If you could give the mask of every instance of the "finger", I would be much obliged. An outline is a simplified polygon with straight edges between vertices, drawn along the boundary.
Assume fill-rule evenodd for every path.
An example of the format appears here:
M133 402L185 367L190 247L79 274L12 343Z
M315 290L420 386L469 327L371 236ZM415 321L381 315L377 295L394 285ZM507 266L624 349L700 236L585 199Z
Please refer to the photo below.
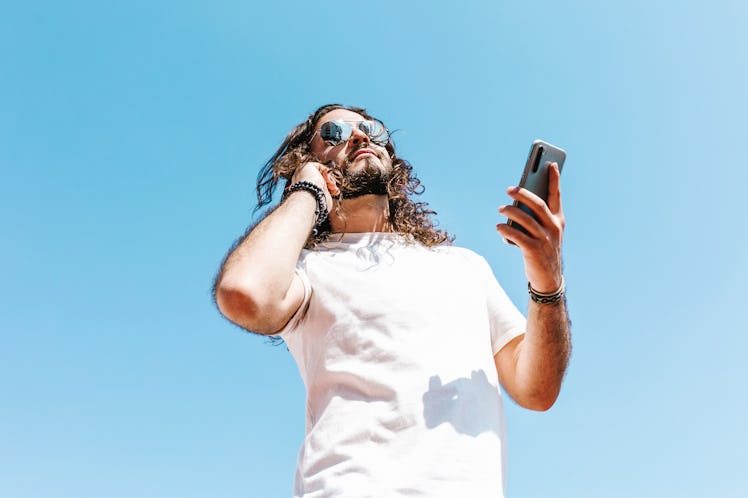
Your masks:
M511 220L520 225L531 234L530 235L536 238L542 237L543 235L542 227L535 218L518 207L509 205L499 207L499 212Z
M548 189L548 207L551 213L556 214L562 211L560 184L560 170L558 164L554 162L549 169L548 176L549 174Z
M548 206L544 200L532 192L526 189L518 187L513 187L506 190L509 196L525 205L537 216L540 221L540 223L545 225L551 222L551 218L552 214Z
M334 178L330 174L329 170L326 166L319 165L319 170L322 175L328 190L332 196L339 196L340 192L339 188L338 188Z
M317 183L319 179L316 175L320 173L317 167L317 163L312 162L308 162L303 164L296 169L292 178L292 182L294 183L304 179Z
M495 225L496 229L502 237L514 244L524 251L526 250L531 242L531 238L520 230L505 223Z

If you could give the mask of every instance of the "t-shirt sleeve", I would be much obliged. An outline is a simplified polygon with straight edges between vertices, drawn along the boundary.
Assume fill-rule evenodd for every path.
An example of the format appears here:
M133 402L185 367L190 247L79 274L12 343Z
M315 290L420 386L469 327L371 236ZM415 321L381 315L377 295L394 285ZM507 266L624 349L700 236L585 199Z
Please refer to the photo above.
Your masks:
M481 256L475 254L475 258L483 283L491 334L492 353L494 355L513 339L526 331L526 319L510 299L495 277L489 263Z
M296 330L303 319L309 306L312 292L312 288L302 262L298 262L294 273L299 276L304 288L304 296L301 304L284 328L275 334L287 341L287 335Z

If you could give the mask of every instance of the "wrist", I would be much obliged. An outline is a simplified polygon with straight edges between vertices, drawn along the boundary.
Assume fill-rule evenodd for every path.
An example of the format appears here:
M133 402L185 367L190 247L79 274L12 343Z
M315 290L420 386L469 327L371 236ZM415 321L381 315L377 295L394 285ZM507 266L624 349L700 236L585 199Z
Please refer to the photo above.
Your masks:
M529 281L528 284L528 293L530 296L531 300L539 304L554 304L562 301L565 295L565 281L562 275L560 285L555 290L548 292L540 292L535 289Z
M557 270L555 271L538 273L540 272L534 272L528 276L528 280L533 290L541 294L548 294L553 293L557 290L562 287L564 283L564 279L562 271Z
M313 197L316 201L315 218L315 224L313 228L314 235L318 234L318 230L327 219L329 215L326 203L325 194L322 188L321 188L311 181L302 180L294 183L287 187L284 191L282 202L291 194L302 191L307 193Z
M287 204L292 203L294 211L308 213L311 211L312 218L315 224L318 217L317 209L318 209L316 198L312 193L304 190L296 190L288 192L284 190L282 195L281 204Z

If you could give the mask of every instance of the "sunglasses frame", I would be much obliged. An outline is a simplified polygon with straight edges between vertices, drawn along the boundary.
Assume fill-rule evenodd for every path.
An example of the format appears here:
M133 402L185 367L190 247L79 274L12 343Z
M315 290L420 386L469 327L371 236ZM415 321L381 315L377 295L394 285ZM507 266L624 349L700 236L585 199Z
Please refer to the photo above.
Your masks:
M323 141L329 145L336 146L348 141L353 133L353 127L351 123L356 123L359 130L365 133L371 142L384 147L389 143L390 133L384 125L384 124L376 120L364 120L352 122L341 120L333 120L323 123L318 132ZM369 130L378 128L382 130L373 137L370 131L363 127L366 124L372 124L377 126L369 126Z

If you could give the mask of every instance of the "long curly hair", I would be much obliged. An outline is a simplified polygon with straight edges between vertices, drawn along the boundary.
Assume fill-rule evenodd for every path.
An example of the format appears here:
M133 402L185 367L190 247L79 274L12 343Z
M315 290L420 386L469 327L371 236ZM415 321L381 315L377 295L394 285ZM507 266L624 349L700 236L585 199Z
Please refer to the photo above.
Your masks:
M410 235L415 240L427 246L432 246L452 242L454 238L445 231L436 228L432 217L436 212L429 209L426 202L416 202L412 197L423 194L424 188L415 174L411 165L404 159L397 157L394 145L390 139L385 148L392 159L393 173L387 185L387 193L389 200L389 220L393 230ZM286 137L277 150L258 173L256 190L258 201L255 212L271 203L273 195L281 179L284 180L284 188L288 185L295 171L301 164L317 160L310 147L316 125L325 114L337 109L349 110L371 120L376 120L361 107L328 104L317 109L303 122L295 126ZM317 243L327 239L330 233L329 219L318 231L317 236L310 236L306 247L312 247Z

